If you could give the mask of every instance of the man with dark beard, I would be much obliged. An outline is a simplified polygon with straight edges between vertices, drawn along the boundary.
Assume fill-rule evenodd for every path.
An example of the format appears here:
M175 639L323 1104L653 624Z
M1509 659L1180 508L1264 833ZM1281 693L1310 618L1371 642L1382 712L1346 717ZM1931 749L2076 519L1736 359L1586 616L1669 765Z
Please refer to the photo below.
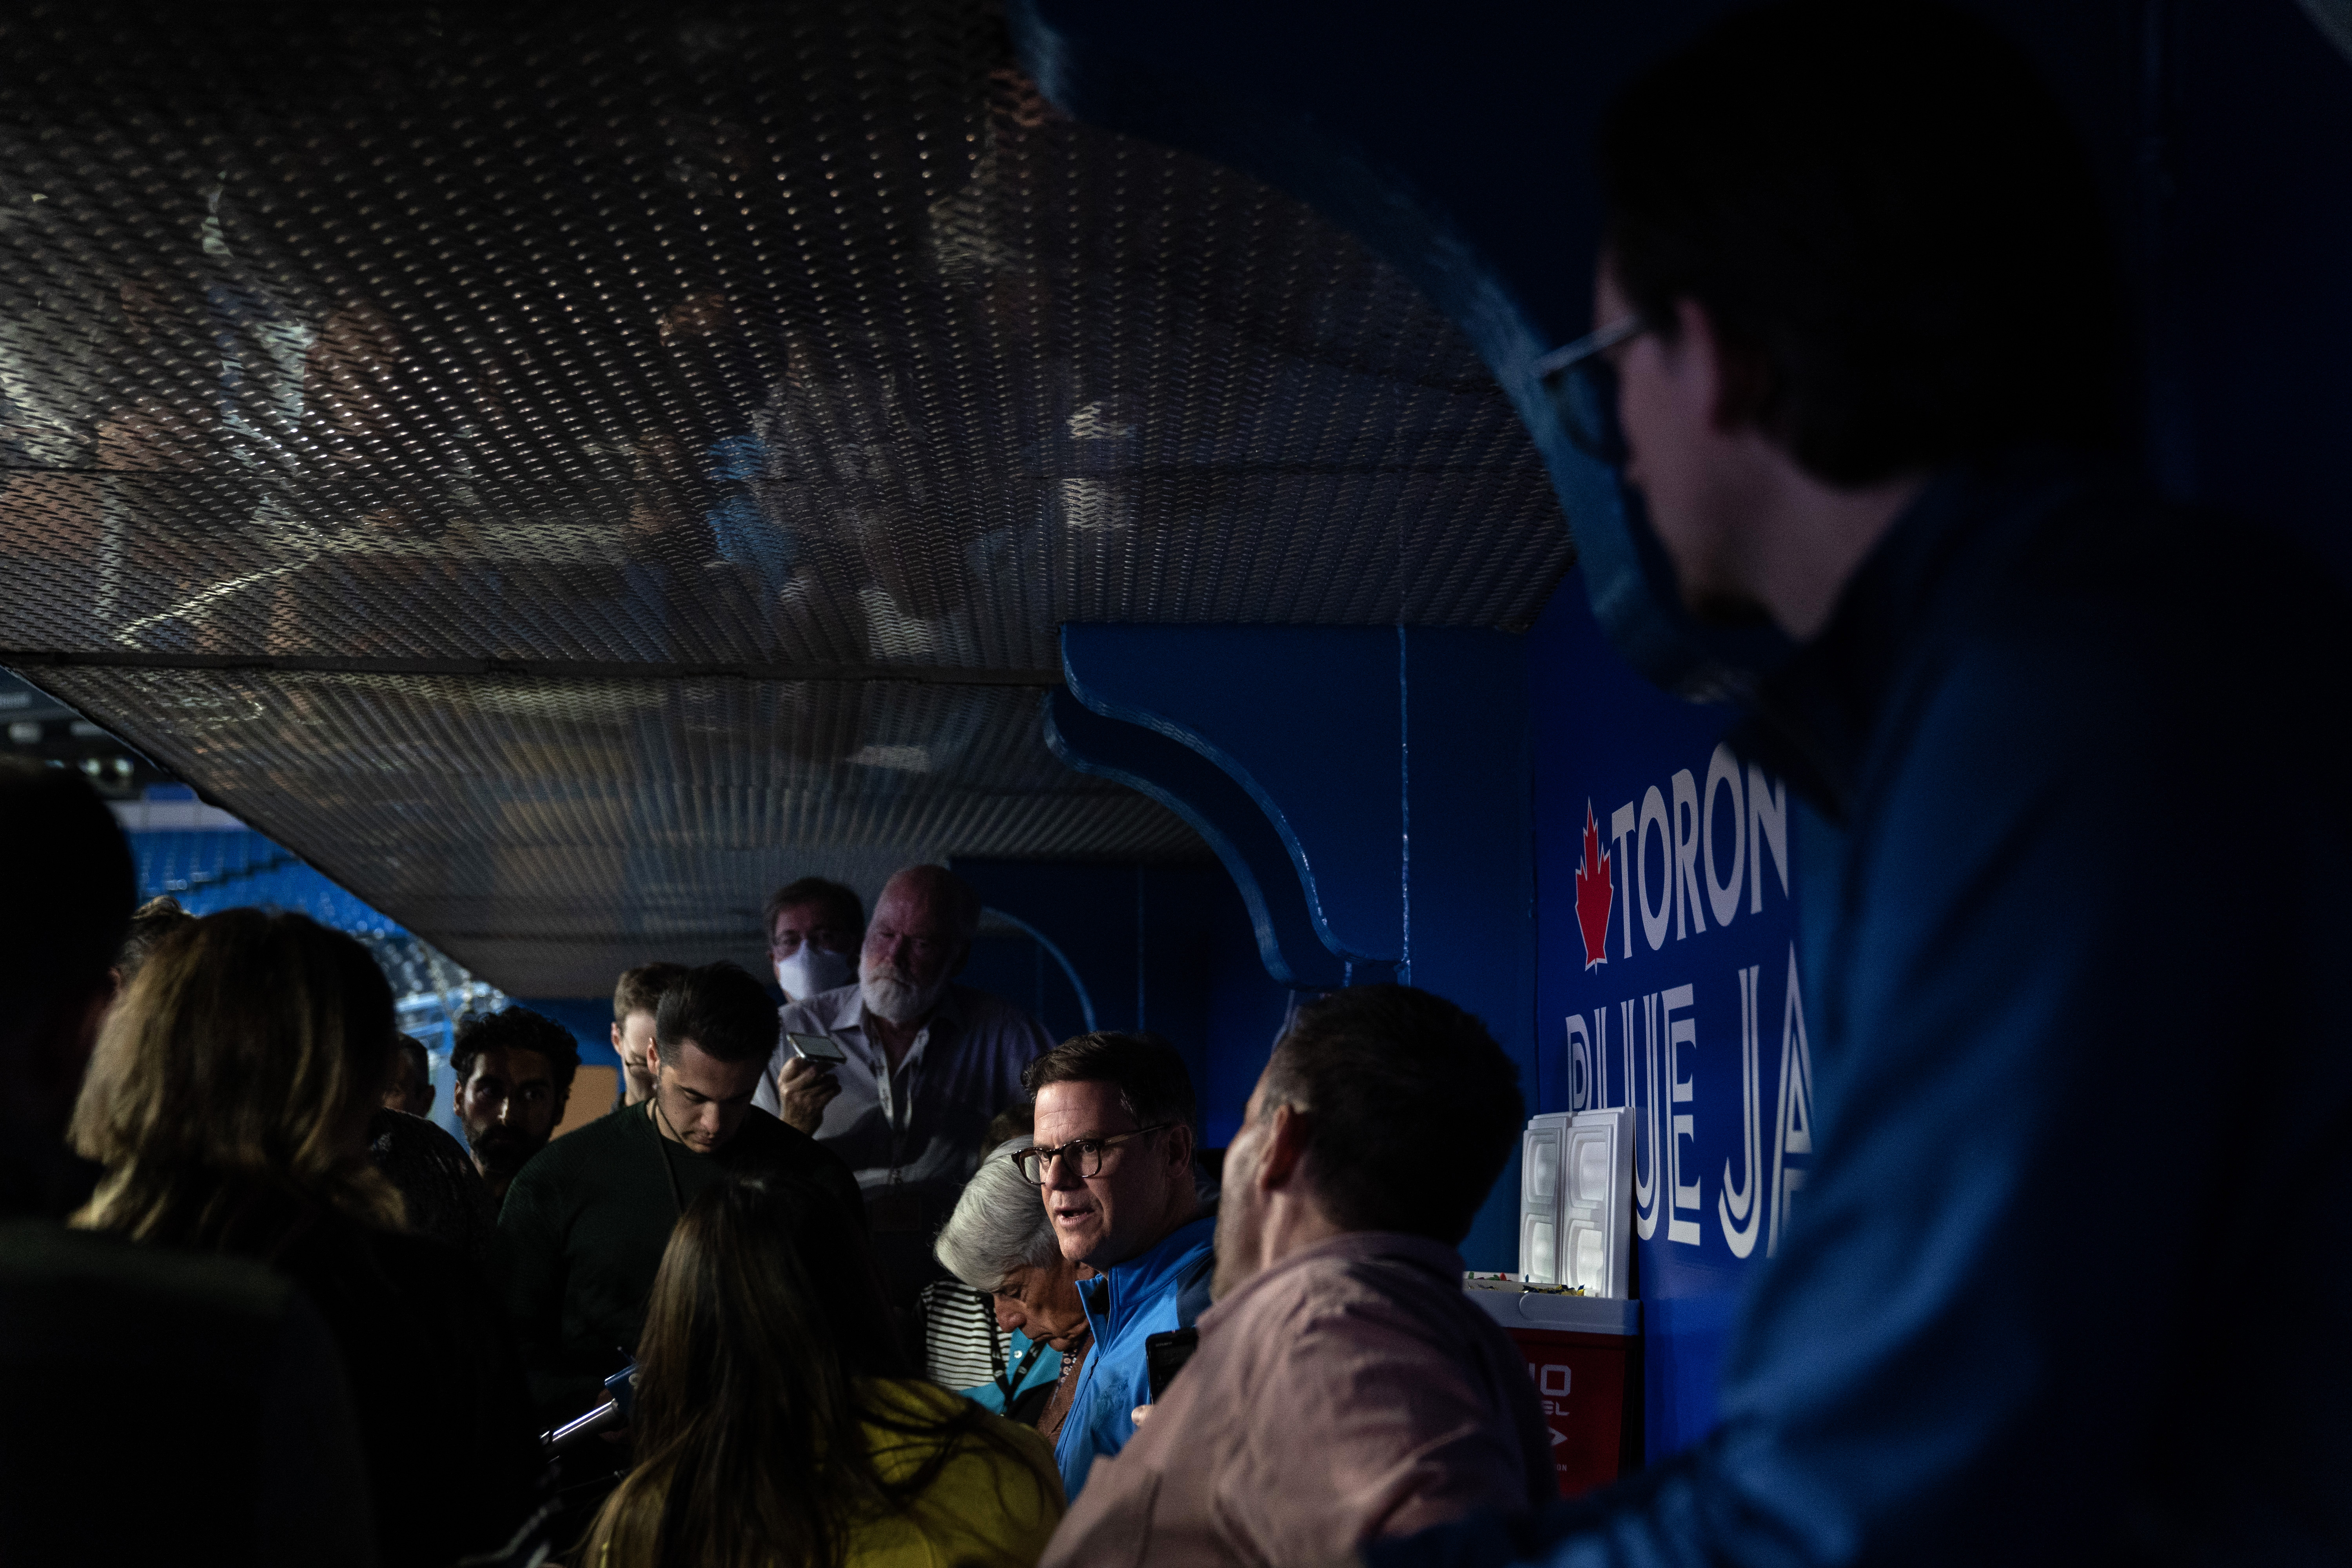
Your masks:
M514 1174L546 1144L562 1116L578 1064L578 1046L570 1032L552 1020L526 1007L511 1006L491 1016L467 1020L457 1030L450 1059L457 1082L454 1108L476 1163L495 1198L502 1201Z
M1026 1099L1021 1072L1054 1043L1037 1020L1000 997L951 983L967 960L980 921L979 898L964 881L940 867L922 864L895 873L877 901L862 946L857 984L816 994L782 1010L782 1034L830 1037L848 1057L836 1069L803 1057L782 1038L754 1101L840 1155L856 1174L894 1305L912 1318L923 1283L943 1276L929 1246L973 1170L989 1122L1005 1106Z

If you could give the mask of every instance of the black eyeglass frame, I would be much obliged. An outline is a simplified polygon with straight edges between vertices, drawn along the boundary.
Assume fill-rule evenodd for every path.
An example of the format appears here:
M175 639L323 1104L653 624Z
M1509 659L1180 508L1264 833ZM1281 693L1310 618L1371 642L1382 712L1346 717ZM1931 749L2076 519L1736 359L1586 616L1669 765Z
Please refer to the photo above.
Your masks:
M1159 1123L1105 1138L1081 1138L1059 1146L1045 1148L1035 1146L1011 1152L1007 1156L1027 1182L1042 1186L1048 1165L1076 1151L1080 1157L1081 1179L1099 1175L1104 1153L1130 1140L1171 1128L1175 1123Z

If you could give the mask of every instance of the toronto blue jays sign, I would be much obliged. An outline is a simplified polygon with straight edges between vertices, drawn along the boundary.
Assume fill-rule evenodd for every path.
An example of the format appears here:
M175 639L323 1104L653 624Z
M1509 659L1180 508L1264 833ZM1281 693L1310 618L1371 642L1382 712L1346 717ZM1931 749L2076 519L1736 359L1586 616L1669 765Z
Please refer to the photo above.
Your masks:
M1811 1148L1811 1067L1792 940L1783 963L1745 962L1762 942L1733 942L1738 920L1765 915L1768 883L1783 908L1790 894L1786 787L1718 742L1707 759L1703 784L1696 769L1678 769L1610 812L1607 846L1590 800L1574 886L1587 994L1621 993L1563 1016L1570 1107L1634 1106L1636 1235L1705 1250L1710 1223L1733 1260L1772 1251ZM1698 994L1707 955L1729 952L1732 1006L1709 1010L1706 1057L1702 1060ZM1709 1117L1735 1126L1738 1152L1726 1154L1717 1178L1701 1153L1701 1079L1707 1080ZM1778 1021L1777 1069L1767 1071L1764 1019L1768 993ZM1687 973L1680 982L1632 990L1609 985L1612 958L1633 986ZM1667 954L1669 945L1706 937L1712 928L1719 940ZM1659 1258L1649 1272L1671 1279L1675 1262ZM1772 929L1762 940L1778 946L1786 933ZM1636 969L1635 953L1660 958Z
M1627 1106L1633 1110L1636 1293L1643 1298L1651 1453L1696 1438L1712 1420L1715 1374L1741 1283L1776 1250L1801 1197L1812 1147L1814 1075L1797 945L1794 805L1783 782L1723 739L1738 715L1678 702L1641 682L1598 636L1571 580L1530 638L1538 847L1539 1107L1547 1111Z

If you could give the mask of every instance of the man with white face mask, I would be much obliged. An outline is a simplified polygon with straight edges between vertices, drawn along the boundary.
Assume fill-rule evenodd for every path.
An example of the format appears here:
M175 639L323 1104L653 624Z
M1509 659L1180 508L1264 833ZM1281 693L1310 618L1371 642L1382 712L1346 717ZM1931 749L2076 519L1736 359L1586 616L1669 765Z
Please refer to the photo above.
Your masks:
M776 980L789 1005L850 984L856 980L856 955L866 928L863 905L853 889L823 878L808 877L796 879L772 894L766 903L764 925Z
M942 1275L929 1246L971 1173L990 1120L1006 1106L1026 1100L1022 1069L1054 1044L1039 1022L1002 998L952 982L967 959L980 920L980 901L970 887L941 867L924 865L902 868L887 883L864 936L855 981L795 998L781 1014L783 1033L828 1037L848 1058L835 1068L803 1058L782 1038L754 1102L812 1135L851 1165L864 1192L869 1226L894 1302L912 1318L921 1285ZM772 931L783 930L793 910L782 910L771 922ZM792 992L781 957L778 976Z

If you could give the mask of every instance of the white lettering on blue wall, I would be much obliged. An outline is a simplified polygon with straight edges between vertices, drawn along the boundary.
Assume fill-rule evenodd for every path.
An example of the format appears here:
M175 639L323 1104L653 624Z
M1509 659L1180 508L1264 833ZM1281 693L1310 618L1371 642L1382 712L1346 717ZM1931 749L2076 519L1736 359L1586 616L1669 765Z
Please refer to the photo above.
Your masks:
M1653 952L1663 947L1671 928L1675 906L1674 892L1675 873L1673 835L1663 794L1654 784L1648 788L1641 802L1634 860L1636 889L1644 937ZM1659 835L1664 885L1657 910L1651 910L1649 894L1647 847L1654 824Z
M1667 1242L1702 1247L1705 1176L1695 1157L1700 1126L1699 1060L1701 1042L1696 986L1685 983L1616 1004L1618 1051L1610 1050L1610 1006L1564 1019L1573 1110L1612 1104L1635 1108L1635 1229L1645 1242L1664 1229ZM1739 1032L1737 1165L1726 1159L1715 1206L1718 1230L1734 1258L1748 1258L1761 1237L1766 1257L1775 1253L1812 1147L1814 1087L1794 943L1788 950L1777 1086L1769 1131L1763 1117L1761 964L1736 970ZM1613 1093L1610 1082L1612 1053L1620 1062Z
M1763 1215L1760 1187L1760 1100L1759 1089L1759 1047L1757 993L1761 966L1751 966L1738 971L1741 1024L1741 1142L1743 1156L1741 1171L1736 1175L1727 1161L1725 1164L1723 1188L1717 1201L1717 1216L1725 1240L1736 1258L1746 1258L1752 1253ZM1735 903L1738 888L1732 888Z
M1663 993L1663 1011L1665 1021L1666 1066L1672 1100L1675 1105L1692 1104L1692 1111L1673 1113L1668 1148L1672 1182L1672 1208L1667 1226L1668 1241L1697 1247L1702 1243L1697 1220L1680 1217L1684 1211L1696 1213L1703 1205L1702 1183L1697 1172L1688 1183L1683 1182L1685 1142L1696 1143L1695 1079L1683 1076L1685 1047L1696 1054L1696 1018L1674 1016L1678 1012L1688 1012L1695 1005L1695 988L1685 984Z
M1786 1163L1788 1155L1810 1155L1812 1152L1812 1072L1803 1018L1794 944L1790 947L1772 1174L1772 1209L1766 1255L1774 1255L1787 1217L1790 1197L1803 1185L1804 1169Z
M1704 932L1707 927L1698 907L1697 884L1701 824L1696 784L1690 769L1677 770L1671 777L1674 832L1675 936L1678 941L1692 933Z
M1784 899L1790 894L1787 787L1753 763L1743 764L1727 744L1718 744L1711 754L1703 788L1690 769L1674 771L1664 790L1654 784L1612 812L1609 822L1613 849L1607 863L1611 871L1633 882L1634 898L1615 900L1623 908L1622 957L1633 957L1633 918L1638 906L1643 934L1651 951L1707 931L1709 912L1717 927L1728 927L1738 914L1743 880L1747 885L1749 913L1762 913L1768 858ZM1653 907L1650 843L1655 831L1662 883Z
M1652 1240L1657 1228L1661 1191L1660 1173L1659 1097L1657 1075L1656 994L1651 994L1639 998L1643 1018L1644 1085L1639 1100L1646 1112L1646 1126L1642 1118L1636 1118L1636 1226L1639 1240ZM1625 1035L1630 1051L1632 1003L1624 1004L1627 1016ZM1628 1088L1633 1088L1629 1069Z
M1738 910L1743 883L1748 835L1743 830L1746 815L1740 764L1727 744L1718 744L1711 756L1704 791L1700 833L1708 904L1718 926L1729 926ZM1727 791L1729 798L1728 820L1731 837L1727 878L1717 879L1716 808L1720 794Z

